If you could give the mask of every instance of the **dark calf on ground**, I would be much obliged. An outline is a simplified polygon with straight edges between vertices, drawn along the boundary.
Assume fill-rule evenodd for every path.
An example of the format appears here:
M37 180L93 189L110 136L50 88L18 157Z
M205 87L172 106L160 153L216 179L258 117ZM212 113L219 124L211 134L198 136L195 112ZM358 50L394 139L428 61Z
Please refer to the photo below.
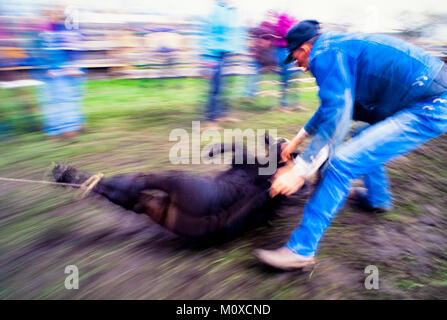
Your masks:
M185 237L197 239L210 238L227 239L256 224L264 221L273 214L283 197L279 196L274 198L269 198L270 181L273 175L260 175L258 169L269 166L269 162L263 161L253 156L252 164L246 160L251 156L247 152L245 146L219 144L213 147L210 152L210 156L229 151L233 151L232 166L227 170L222 172L216 176L204 176L181 171L167 171L160 173L141 173L117 175L112 177L104 178L96 185L93 191L102 195L114 203L137 213L145 213L156 222L172 232ZM72 167L58 164L53 170L53 175L57 182L84 183L92 174L80 171ZM266 135L266 141L269 148L269 153L276 150L276 157L272 161L276 161L278 168L285 164L279 162L282 141L269 145L269 139ZM243 159L242 164L236 161L241 154Z

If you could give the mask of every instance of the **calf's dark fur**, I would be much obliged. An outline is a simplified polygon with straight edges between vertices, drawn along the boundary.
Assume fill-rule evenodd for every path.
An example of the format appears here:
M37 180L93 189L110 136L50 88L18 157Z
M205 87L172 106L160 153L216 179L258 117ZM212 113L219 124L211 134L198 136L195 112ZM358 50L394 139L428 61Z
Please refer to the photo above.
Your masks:
M227 239L256 224L270 217L284 196L270 198L269 194L270 182L272 175L259 175L259 168L268 167L269 163L261 164L258 158L254 157L254 164L247 164L248 155L245 147L232 145L219 144L213 147L210 152L210 156L229 151L233 152L232 164L230 168L215 176L206 176L180 171L167 171L160 173L143 173L125 174L102 178L92 191L104 196L112 202L137 213L145 213L154 221L169 230L181 236L196 239L212 238ZM53 168L53 175L56 181L81 184L92 175L69 166L58 164ZM277 156L272 161L276 161L278 168L285 164L279 163L281 147L283 140L269 145L269 151L276 149ZM235 163L237 152L242 152L243 160L242 164ZM270 139L266 136L267 145Z

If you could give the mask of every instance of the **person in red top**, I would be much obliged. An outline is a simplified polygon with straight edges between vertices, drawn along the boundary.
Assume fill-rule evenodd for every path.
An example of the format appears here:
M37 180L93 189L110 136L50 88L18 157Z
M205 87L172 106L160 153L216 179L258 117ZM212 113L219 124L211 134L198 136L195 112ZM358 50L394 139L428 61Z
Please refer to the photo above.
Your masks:
M292 66L283 64L283 62L289 53L287 47L286 36L291 27L295 25L298 21L285 13L277 14L277 21L274 27L274 37L273 44L275 48L277 63L279 70L281 90L280 105L279 110L282 111L289 112L291 109L287 101L287 96L288 82L291 78L292 70L291 72Z
M280 14L271 10L266 13L264 21L256 27L251 29L249 33L252 39L250 42L250 50L253 56L253 61L251 65L255 70L255 74L250 78L247 95L251 99L258 89L256 84L258 81L263 68L272 68L277 71L280 77L280 107L275 109L285 112L289 112L293 109L288 107L287 96L288 81L289 81L293 67L282 64L288 54L286 35L289 29L299 21L284 13Z

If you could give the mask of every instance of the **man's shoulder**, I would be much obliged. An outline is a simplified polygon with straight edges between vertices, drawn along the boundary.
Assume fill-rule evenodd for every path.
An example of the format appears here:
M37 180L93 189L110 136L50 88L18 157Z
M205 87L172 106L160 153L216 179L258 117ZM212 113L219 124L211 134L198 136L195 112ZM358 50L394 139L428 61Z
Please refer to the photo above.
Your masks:
M313 45L309 59L310 64L318 57L324 56L323 53L331 51L335 52L333 49L339 50L341 43L347 38L348 34L340 32L334 32L326 32L321 34L317 39Z
M326 32L320 35L313 45L311 53L309 57L309 64L310 70L314 73L317 69L327 69L332 67L337 56L342 56L349 57L349 60L356 59L365 46L368 41L367 34L339 32L332 31L330 32Z
M352 38L352 34L347 33L330 31L331 32L326 32L321 34L317 39L314 44L311 52L310 59L312 59L317 56L329 50L330 49L338 47L345 41Z
M398 38L391 35L368 33L356 33L334 32L330 31L322 34L317 40L314 45L316 52L326 50L332 47L347 47L351 49L357 47L356 44L362 44L366 46L379 46L381 45L389 47L403 48L415 46L403 40Z
M368 36L370 35L358 33L350 33L342 32L330 31L321 34L314 44L314 48L318 50L327 49L331 47L344 45L352 41L368 41Z
M325 32L318 38L313 47L310 58L311 60L325 52L330 51L334 51L352 56L356 56L363 50L367 48L374 48L378 49L381 47L389 47L398 48L404 51L412 47L410 44L402 40L391 36L379 34L353 33L337 32Z

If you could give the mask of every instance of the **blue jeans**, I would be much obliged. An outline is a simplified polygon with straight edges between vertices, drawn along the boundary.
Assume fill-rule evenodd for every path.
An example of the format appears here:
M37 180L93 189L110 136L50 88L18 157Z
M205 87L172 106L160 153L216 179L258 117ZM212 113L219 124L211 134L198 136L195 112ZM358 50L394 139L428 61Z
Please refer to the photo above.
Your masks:
M282 107L286 107L288 105L287 100L287 94L288 82L290 78L292 73L290 64L286 65L282 64L287 57L289 53L288 48L279 47L277 48L276 49L276 56L278 67L280 68L279 71L281 91L280 104Z
M431 98L415 103L409 108L400 111L392 116L365 129L358 135L337 147L324 172L323 177L314 194L304 208L304 215L299 227L294 230L286 246L296 253L305 256L314 256L320 241L331 221L344 203L350 188L350 182L355 179L364 176L366 186L368 190L368 198L372 205L388 208L392 207L392 200L389 191L389 185L384 164L418 147L434 137L438 137L447 131L447 91L437 98Z
M45 75L37 79L44 81L44 85L38 87L39 95L40 108L43 120L43 129L47 135L51 136L80 130L85 121L82 112L83 87L84 77L59 76L54 78Z
M245 96L249 98L253 98L256 93L258 89L258 85L257 83L260 79L262 71L262 69L260 63L254 59L249 63L249 67L253 68L255 73L253 74L248 75L248 81Z
M224 115L226 108L221 92L222 92L222 68L224 64L226 52L222 52L215 56L211 57L211 61L213 61L217 63L215 67L207 71L211 72L210 87L208 102L206 106L205 115L207 120L213 120L219 117ZM210 59L210 57L207 58Z

